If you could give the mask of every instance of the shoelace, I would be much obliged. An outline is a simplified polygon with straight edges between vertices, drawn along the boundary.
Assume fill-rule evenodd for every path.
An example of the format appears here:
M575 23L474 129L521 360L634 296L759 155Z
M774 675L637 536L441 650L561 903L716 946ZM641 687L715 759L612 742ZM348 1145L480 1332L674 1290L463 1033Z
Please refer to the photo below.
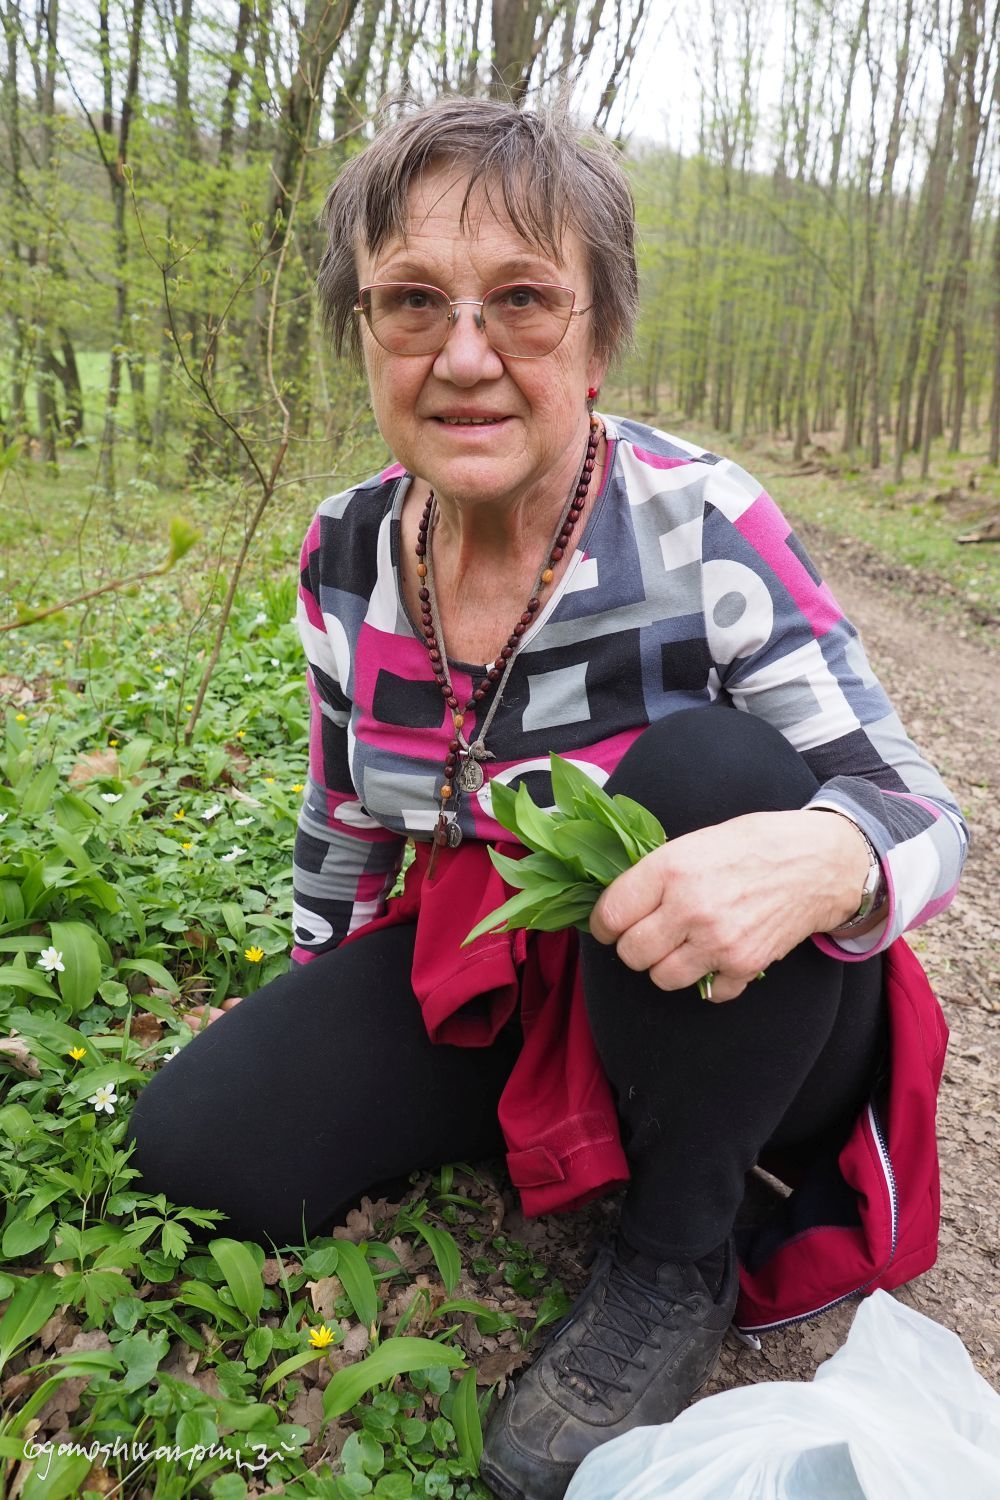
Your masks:
M681 1307L695 1313L700 1303L696 1293L682 1298L661 1287L654 1287L635 1278L610 1250L610 1266L603 1305L594 1318L589 1331L565 1356L559 1369L566 1382L586 1399L593 1399L611 1411L610 1391L629 1394L630 1388L621 1378L628 1366L642 1367L643 1361L638 1355L645 1346L653 1344L655 1332L664 1325L673 1309ZM601 1373L601 1362L611 1373ZM625 1344L624 1352L615 1339Z

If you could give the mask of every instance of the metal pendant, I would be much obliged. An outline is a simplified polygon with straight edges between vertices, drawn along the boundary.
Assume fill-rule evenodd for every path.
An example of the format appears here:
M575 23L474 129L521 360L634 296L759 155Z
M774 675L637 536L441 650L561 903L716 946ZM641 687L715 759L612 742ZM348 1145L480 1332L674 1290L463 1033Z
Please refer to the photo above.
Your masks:
M480 738L468 746L470 756L477 762L481 762L495 759L494 754L487 749L482 739ZM480 777L480 781L474 789L477 790L482 783L482 777Z
M457 820L454 820L448 823L446 833L447 846L452 849L456 848L461 844L463 835Z
M467 793L475 793L482 787L484 780L484 774L478 761L470 757L463 761L457 772L455 779L457 785L460 790Z

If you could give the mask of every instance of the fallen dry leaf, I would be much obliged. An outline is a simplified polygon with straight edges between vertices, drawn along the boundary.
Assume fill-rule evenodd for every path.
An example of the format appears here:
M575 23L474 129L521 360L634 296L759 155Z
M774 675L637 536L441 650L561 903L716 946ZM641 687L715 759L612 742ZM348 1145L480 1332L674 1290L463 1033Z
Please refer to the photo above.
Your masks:
M313 1308L325 1322L330 1322L335 1318L334 1308L336 1300L343 1295L343 1284L337 1276L327 1276L314 1281L307 1281L306 1285Z
M143 1045L149 1045L161 1039L163 1034L164 1026L162 1021L152 1013L140 1012L133 1012L130 1031L131 1038Z
M120 777L120 764L116 751L111 747L84 754L71 770L67 781L72 788L83 786L96 779Z
M39 1066L26 1041L14 1031L8 1037L0 1039L0 1054L7 1058L13 1068L29 1077L40 1078Z
M499 1381L497 1394L501 1398L505 1390L508 1377L516 1370L531 1362L532 1355L526 1350L516 1349L514 1350L499 1350L495 1353L486 1355L476 1364L476 1385L487 1386Z
M312 1441L316 1440L323 1423L323 1394L315 1385L308 1389L300 1392L289 1408L284 1420L294 1424L299 1424L308 1428Z

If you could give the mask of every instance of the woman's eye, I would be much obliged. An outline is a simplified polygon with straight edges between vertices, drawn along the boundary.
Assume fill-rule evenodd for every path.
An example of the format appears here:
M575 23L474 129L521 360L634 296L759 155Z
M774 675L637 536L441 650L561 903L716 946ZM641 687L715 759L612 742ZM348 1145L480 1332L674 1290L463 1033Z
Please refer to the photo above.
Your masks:
M400 302L403 307L412 310L423 310L430 306L431 300L425 291L414 288L405 291L401 294Z

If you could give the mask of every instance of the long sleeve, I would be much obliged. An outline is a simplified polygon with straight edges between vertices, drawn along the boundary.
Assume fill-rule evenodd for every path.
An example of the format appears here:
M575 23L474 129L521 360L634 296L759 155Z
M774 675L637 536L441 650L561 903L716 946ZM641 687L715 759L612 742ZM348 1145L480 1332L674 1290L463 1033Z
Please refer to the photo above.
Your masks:
M842 959L864 959L949 905L955 892L968 845L968 830L953 796L908 736L871 668L855 628L844 615L777 506L743 470L725 460L717 465L707 486L703 534L703 588L709 645L720 688L738 709L761 716L774 724L803 756L822 785L808 806L838 810L856 822L874 845L886 874L889 904L886 921L861 937L836 939L817 933L817 946Z
M335 612L336 591L327 618L321 608L319 575L321 524L317 514L302 548L297 621L307 660L307 677L311 703L308 781L296 833L293 861L294 909L292 962L304 963L332 949L352 930L381 914L399 868L406 839L382 827L365 809L353 784L350 767L351 703L346 691L349 680L349 647L346 633Z

